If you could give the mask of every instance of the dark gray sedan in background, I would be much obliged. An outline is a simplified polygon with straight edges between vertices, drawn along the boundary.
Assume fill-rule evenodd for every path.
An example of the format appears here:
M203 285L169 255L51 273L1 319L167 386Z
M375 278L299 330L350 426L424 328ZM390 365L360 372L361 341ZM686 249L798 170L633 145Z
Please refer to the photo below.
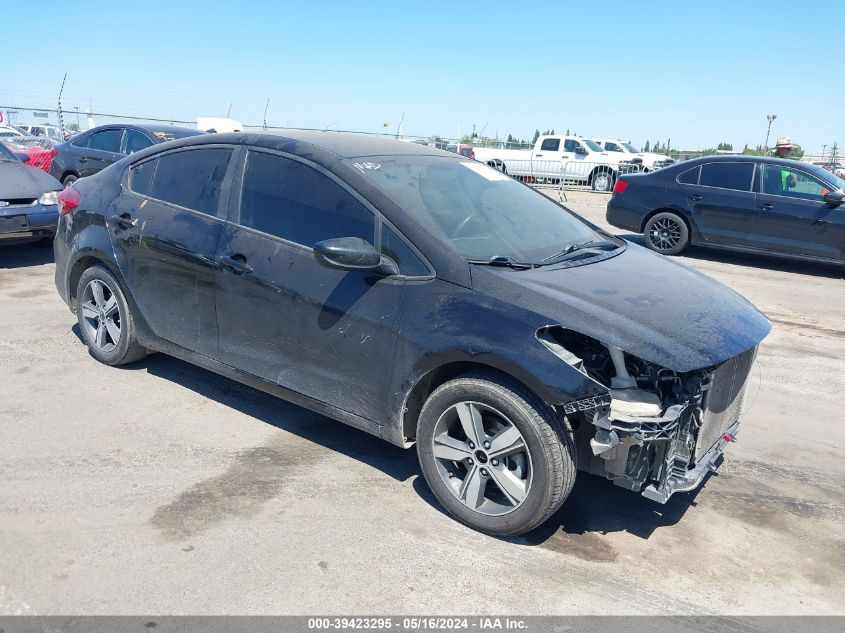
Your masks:
M838 264L845 264L845 181L828 171L810 163L766 157L730 155L704 157L684 162L647 174L624 175L619 178L607 207L607 221L614 226L643 234L648 247L663 254L676 256L690 244Z

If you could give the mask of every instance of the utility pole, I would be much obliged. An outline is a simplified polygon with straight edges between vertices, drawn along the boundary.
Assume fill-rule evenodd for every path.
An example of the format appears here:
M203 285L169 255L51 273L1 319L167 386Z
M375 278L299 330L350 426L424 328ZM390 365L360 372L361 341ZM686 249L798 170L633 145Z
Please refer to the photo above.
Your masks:
M57 111L59 129L63 136L65 131L63 121L61 100L66 79L66 74L65 72L58 97L58 113Z
M263 130L267 131L267 112L269 107L270 99L268 97L265 107L263 118Z
M764 145L764 154L768 154L768 143L771 127L773 122L777 117L776 113L767 115L768 124L766 138Z
M825 144L823 144L822 149L821 161L823 162L824 160L825 152L827 145Z

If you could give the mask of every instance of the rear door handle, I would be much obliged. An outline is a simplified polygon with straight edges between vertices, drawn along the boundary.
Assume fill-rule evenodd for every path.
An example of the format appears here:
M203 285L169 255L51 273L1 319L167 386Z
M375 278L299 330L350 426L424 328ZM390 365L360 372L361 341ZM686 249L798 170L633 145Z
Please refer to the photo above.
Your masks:
M222 266L237 274L247 274L252 273L254 269L247 263L246 257L240 254L236 254L231 256L223 256L218 259Z
M702 200L703 196L700 194L695 193L690 195L690 199L694 201L698 201Z
M137 225L138 221L137 219L133 219L129 214L123 214L119 215L114 215L110 217L111 221L122 228L126 229L134 227Z
M774 208L772 204L768 203L764 203L759 207L764 211L769 211L773 209Z

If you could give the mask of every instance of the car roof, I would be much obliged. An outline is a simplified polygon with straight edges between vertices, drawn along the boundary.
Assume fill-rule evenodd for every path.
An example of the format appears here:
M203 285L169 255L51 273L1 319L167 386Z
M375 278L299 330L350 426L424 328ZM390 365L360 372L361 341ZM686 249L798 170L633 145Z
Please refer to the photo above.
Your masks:
M187 138L172 142L169 147L216 143L247 144L282 151L292 151L292 145L306 144L311 152L322 155L324 160L331 156L337 158L353 158L371 156L410 155L455 157L454 153L415 143L369 136L325 131L290 131L281 132L248 132L211 134ZM305 148L300 147L294 152L301 153Z
M704 156L676 163L675 167L682 166L692 167L703 163L716 162L739 162L781 164L787 166L796 166L800 165L807 166L812 164L791 159L784 159L775 157L757 156L738 154L722 154L720 155L714 155Z

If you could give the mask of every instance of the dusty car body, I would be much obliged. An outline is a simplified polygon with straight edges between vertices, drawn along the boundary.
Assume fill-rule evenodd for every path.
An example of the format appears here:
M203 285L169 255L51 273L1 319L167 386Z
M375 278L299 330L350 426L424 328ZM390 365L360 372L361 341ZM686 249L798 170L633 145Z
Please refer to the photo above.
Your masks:
M417 445L423 472L438 499L458 520L492 534L517 534L537 526L562 504L574 481L575 465L663 503L674 492L695 488L737 432L742 401L757 346L771 328L767 319L742 297L706 276L606 233L498 171L435 148L328 133L294 133L283 137L263 134L226 134L180 140L143 150L64 191L55 245L57 291L77 315L92 355L109 365L133 361L150 350L172 354L371 433L400 446ZM213 171L178 182L209 182L207 206L201 210L167 202L156 189L157 176L178 177L178 161L211 149L223 156ZM288 165L309 186L276 200L267 188L288 178L258 178L257 159ZM519 225L537 227L543 247L520 261L501 250L520 233ZM287 235L315 216L308 238ZM339 197L324 205L315 192L336 188ZM265 224L256 224L259 198L268 209ZM120 309L121 324L106 323L111 310ZM167 159L169 167L159 172L156 161Z

